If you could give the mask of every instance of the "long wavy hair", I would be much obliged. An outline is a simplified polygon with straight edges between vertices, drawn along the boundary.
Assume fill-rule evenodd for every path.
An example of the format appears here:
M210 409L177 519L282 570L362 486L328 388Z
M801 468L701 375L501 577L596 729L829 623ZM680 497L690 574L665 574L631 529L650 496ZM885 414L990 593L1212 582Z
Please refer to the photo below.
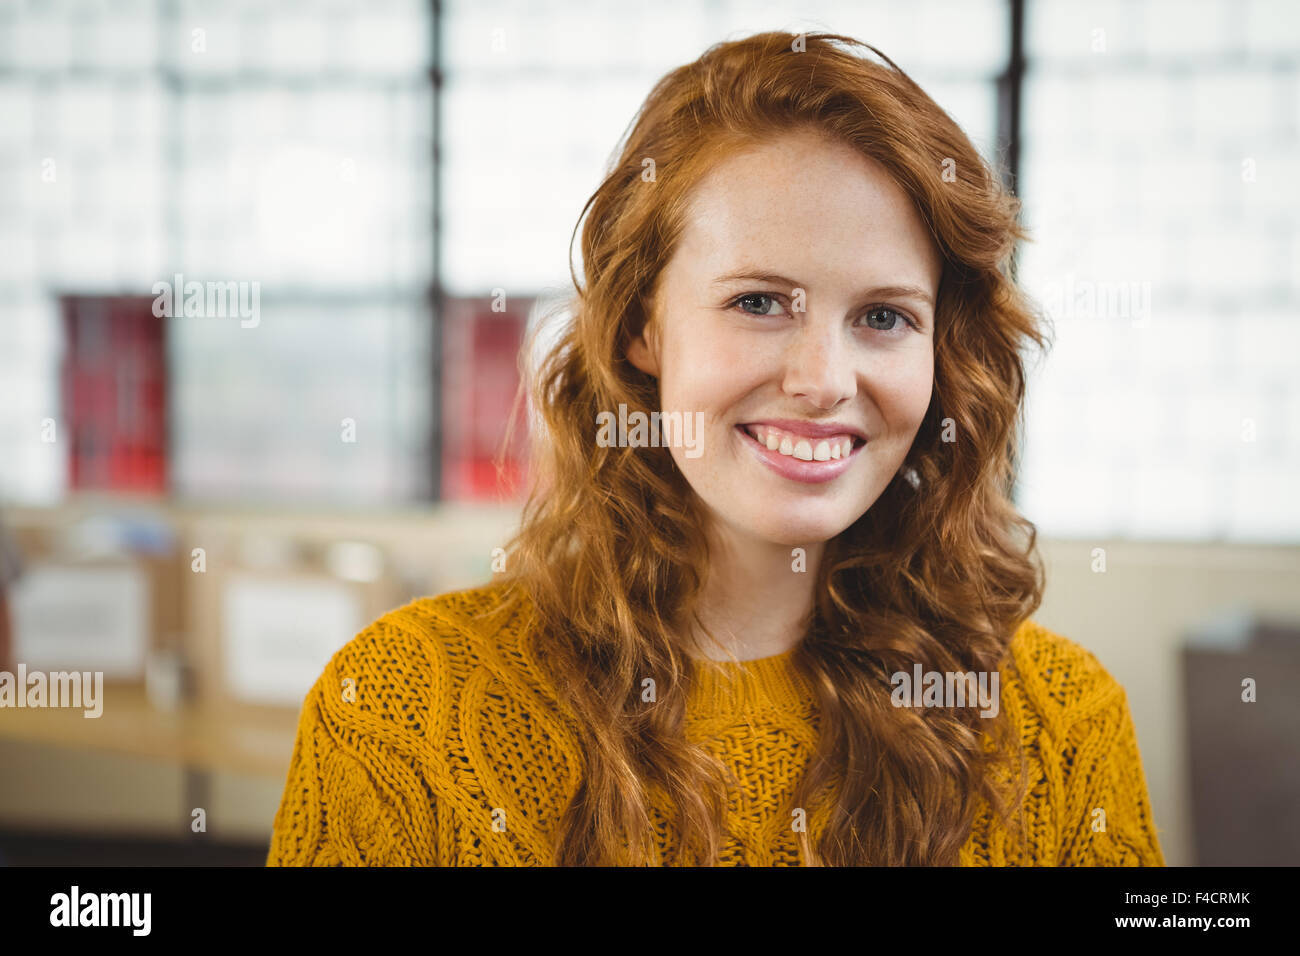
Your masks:
M702 506L665 448L602 447L595 441L597 413L625 406L648 413L659 409L657 381L629 364L627 346L652 318L656 283L679 237L692 188L721 157L795 128L817 127L883 165L913 200L945 259L936 307L933 399L900 473L856 522L829 542L816 575L814 608L791 660L817 690L818 745L794 796L794 806L824 808L798 840L805 865L953 865L984 802L1019 834L1026 766L1005 707L998 718L981 718L976 708L901 708L891 704L891 675L899 671L984 672L1014 668L1008 649L1014 630L1040 606L1044 575L1033 526L1011 503L1026 377L1022 345L1046 345L1037 314L1011 273L1020 207L955 122L908 76L876 48L840 34L767 32L711 47L698 60L671 71L654 87L579 219L584 285L576 275L563 326L535 325L525 345L524 391L530 402L533 480L519 532L509 543L502 615L524 606L540 659L558 686L557 704L576 726L583 759L577 787L553 833L553 865L716 864L725 841L726 773L721 761L684 737L685 704L697 668L718 665L692 656L691 632L709 559ZM672 860L661 859L653 838L652 793L669 800L681 846ZM663 688L652 705L641 699L647 675Z

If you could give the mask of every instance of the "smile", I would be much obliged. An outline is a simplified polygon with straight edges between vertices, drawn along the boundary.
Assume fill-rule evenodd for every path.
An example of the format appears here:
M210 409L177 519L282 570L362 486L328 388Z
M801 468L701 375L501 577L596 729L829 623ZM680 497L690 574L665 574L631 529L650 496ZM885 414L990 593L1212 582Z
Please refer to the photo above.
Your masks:
M762 463L784 478L805 483L819 483L832 480L847 470L867 439L856 432L838 431L808 424L806 433L763 423L736 425L736 430L745 444L752 449Z

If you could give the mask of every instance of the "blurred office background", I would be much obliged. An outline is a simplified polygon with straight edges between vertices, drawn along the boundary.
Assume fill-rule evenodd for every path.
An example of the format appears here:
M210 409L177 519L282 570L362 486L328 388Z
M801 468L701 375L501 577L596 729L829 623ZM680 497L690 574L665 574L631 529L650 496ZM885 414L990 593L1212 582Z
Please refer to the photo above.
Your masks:
M9 862L261 862L284 781L299 702L332 651L376 615L413 597L482 582L516 518L523 463L518 442L496 463L516 385L516 352L527 321L567 288L570 232L620 136L655 80L715 42L767 29L834 30L879 46L951 113L1020 194L1033 240L1019 252L1018 275L1053 316L1055 347L1033 371L1017 500L1040 530L1050 578L1038 621L1091 649L1128 690L1163 846L1170 864L1300 862L1300 701L1300 495L1300 183L1300 7L1282 0L936 0L549 2L375 0L260 3L206 0L0 0L0 510L12 552L0 565L15 658L33 669L104 670L109 685L102 718L49 710L0 710L0 854ZM229 289L226 314L185 314L188 282ZM154 314L159 282L176 293L170 316ZM1244 678L1258 681L1256 703L1241 702Z

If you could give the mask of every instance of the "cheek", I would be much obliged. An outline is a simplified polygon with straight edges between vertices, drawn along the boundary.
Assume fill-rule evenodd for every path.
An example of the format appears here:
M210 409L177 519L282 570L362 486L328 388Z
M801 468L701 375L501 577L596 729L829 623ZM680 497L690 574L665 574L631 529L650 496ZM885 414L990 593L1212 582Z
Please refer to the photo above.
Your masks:
M892 363L889 369L874 378L873 398L883 417L887 428L892 431L914 432L920 425L930 404L933 388L933 361L932 354L928 349L903 361Z
M702 411L710 418L724 413L729 406L751 391L765 379L761 357L752 349L741 348L735 338L722 332L697 334L683 335L665 344L664 360L661 369L661 398L666 410Z

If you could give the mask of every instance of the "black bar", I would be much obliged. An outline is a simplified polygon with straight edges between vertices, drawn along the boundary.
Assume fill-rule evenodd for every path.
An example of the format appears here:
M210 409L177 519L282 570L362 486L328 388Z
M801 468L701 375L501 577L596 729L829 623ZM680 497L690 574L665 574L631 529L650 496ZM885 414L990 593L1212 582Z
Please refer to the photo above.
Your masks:
M998 78L998 107L997 116L998 128L999 160L1005 185L1013 194L1017 193L1020 169L1022 98L1025 68L1024 43L1025 0L1008 0L1010 41L1008 60L1005 70Z

